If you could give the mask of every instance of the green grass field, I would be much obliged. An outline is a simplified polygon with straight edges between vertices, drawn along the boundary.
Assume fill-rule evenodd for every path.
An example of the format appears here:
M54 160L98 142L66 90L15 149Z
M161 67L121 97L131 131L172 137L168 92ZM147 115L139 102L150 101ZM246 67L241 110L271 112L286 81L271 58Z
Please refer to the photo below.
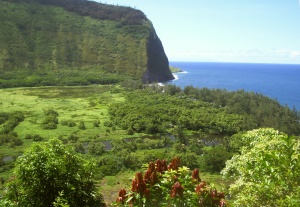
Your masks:
M105 128L102 124L106 121L109 121L107 110L109 104L115 102L124 100L121 93L113 93L111 92L116 86L87 86L85 87L52 87L30 88L6 89L1 89L0 92L1 96L0 100L1 108L0 112L10 112L19 111L23 112L25 116L25 120L16 127L14 131L18 133L19 137L24 138L26 134L38 134L47 139L57 137L62 137L70 135L72 133L76 133L80 136L85 137L86 135L93 136L98 135L100 136L105 134ZM59 116L58 117L59 123L63 120L73 120L77 125L80 121L84 121L87 129L85 130L79 130L77 126L71 127L59 125L56 130L44 130L41 125L45 116L43 111L47 109L53 109L58 112ZM98 120L101 122L100 127L94 127L93 122Z
M128 136L126 132L118 129L116 131L104 126L105 122L109 121L108 111L108 107L110 103L123 101L122 89L117 86L83 86L79 87L50 87L28 88L0 89L0 112L5 112L9 113L17 111L23 112L25 119L13 130L24 143L20 146L11 146L5 143L0 146L0 162L5 157L13 157L14 160L27 148L35 141L25 138L27 134L35 135L39 135L44 138L43 141L46 141L52 138L59 138L72 144L68 139L72 134L78 137L76 143L86 143L92 141L101 141L117 139ZM52 109L58 112L58 124L56 129L50 130L43 129L42 123L45 118L44 110ZM77 125L72 127L61 125L62 120L74 121ZM6 168L0 165L0 176L7 177L9 176ZM84 130L79 129L78 125L82 120L87 128ZM98 120L100 121L99 127L95 127L93 123ZM0 129L1 130L5 124L1 124Z

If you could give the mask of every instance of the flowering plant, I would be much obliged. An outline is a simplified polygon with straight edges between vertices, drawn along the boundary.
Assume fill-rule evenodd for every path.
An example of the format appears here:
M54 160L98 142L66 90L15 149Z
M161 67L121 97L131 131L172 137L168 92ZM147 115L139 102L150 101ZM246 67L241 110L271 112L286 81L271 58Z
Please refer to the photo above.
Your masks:
M154 205L163 207L180 206L193 207L197 206L204 207L223 207L228 206L225 200L224 193L218 191L207 183L200 178L198 169L194 169L193 171L186 167L180 167L180 161L178 158L174 158L168 166L165 160L157 160L155 163L151 162L145 166L146 169L144 175L140 172L137 173L132 181L131 189L120 189L119 196L116 200L115 206L152 206Z

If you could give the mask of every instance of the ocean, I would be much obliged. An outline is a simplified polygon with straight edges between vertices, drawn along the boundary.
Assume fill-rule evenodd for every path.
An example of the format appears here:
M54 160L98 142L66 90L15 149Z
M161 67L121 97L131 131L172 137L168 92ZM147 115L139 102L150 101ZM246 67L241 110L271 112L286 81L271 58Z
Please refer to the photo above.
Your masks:
M176 67L180 68L183 72L173 74L177 78L169 83L182 87L190 85L201 88L204 87L225 89L229 91L243 90L256 92L277 100L281 105L286 105L292 109L294 107L300 112L300 65L294 64L271 64L237 63L204 62L170 62L170 65Z

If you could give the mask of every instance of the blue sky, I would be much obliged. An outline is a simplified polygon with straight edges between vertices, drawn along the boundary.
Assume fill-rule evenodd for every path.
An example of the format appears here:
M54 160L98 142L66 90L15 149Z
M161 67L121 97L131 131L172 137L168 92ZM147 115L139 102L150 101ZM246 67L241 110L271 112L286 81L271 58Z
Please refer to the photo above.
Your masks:
M111 4L129 6L143 11L152 22L163 44L166 53L170 61L204 61L237 62L274 63L292 63L300 64L300 0L182 0L180 1L174 0L103 0L100 2Z

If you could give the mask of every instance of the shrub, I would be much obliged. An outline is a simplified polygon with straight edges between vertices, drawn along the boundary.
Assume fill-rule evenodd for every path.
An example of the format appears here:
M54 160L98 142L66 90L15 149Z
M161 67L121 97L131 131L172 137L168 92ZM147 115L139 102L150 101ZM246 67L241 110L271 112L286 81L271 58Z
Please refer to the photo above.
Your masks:
M35 142L39 141L42 141L43 139L43 137L39 135L37 135L37 134L33 136L33 141L37 141Z
M68 123L70 123L66 120L62 120L61 123L62 126L68 126Z
M48 122L50 123L43 124L43 129L48 129L49 130L56 129L57 128L57 124L56 124L53 122Z
M21 156L16 160L15 175L15 179L8 184L7 192L4 196L4 200L8 200L24 207L35 207L56 206L52 203L63 203L73 207L80 207L84 206L95 207L102 207L106 206L101 195L97 193L93 180L93 176L95 171L95 164L84 159L81 155L77 153L71 148L62 145L61 141L55 139L47 143L39 144L35 144Z
M230 192L234 197L233 206L289 206L293 207L299 206L300 198L300 161L300 141L298 137L292 137L271 128L266 128L249 131L242 135L241 140L244 145L240 150L239 154L233 156L232 159L226 162L226 166L221 172L225 178L234 178L235 182L230 185Z
M95 127L99 127L100 123L100 122L101 121L97 120L93 122L93 126Z
M43 129L55 129L57 128L58 120L57 118L58 114L55 110L51 109L46 109L48 110L44 110L44 113L46 116L42 123Z
M25 139L32 139L34 137L30 134L26 134L25 137Z
M74 133L72 133L68 138L69 141L76 142L77 141L79 137Z
M76 123L72 121L69 121L68 125L69 127L73 127L76 126Z
M88 153L92 155L97 155L97 156L101 155L105 152L105 148L106 148L104 144L100 143L91 142L90 144L89 142Z
M81 121L78 126L79 129L84 130L86 129L85 123L82 121Z

